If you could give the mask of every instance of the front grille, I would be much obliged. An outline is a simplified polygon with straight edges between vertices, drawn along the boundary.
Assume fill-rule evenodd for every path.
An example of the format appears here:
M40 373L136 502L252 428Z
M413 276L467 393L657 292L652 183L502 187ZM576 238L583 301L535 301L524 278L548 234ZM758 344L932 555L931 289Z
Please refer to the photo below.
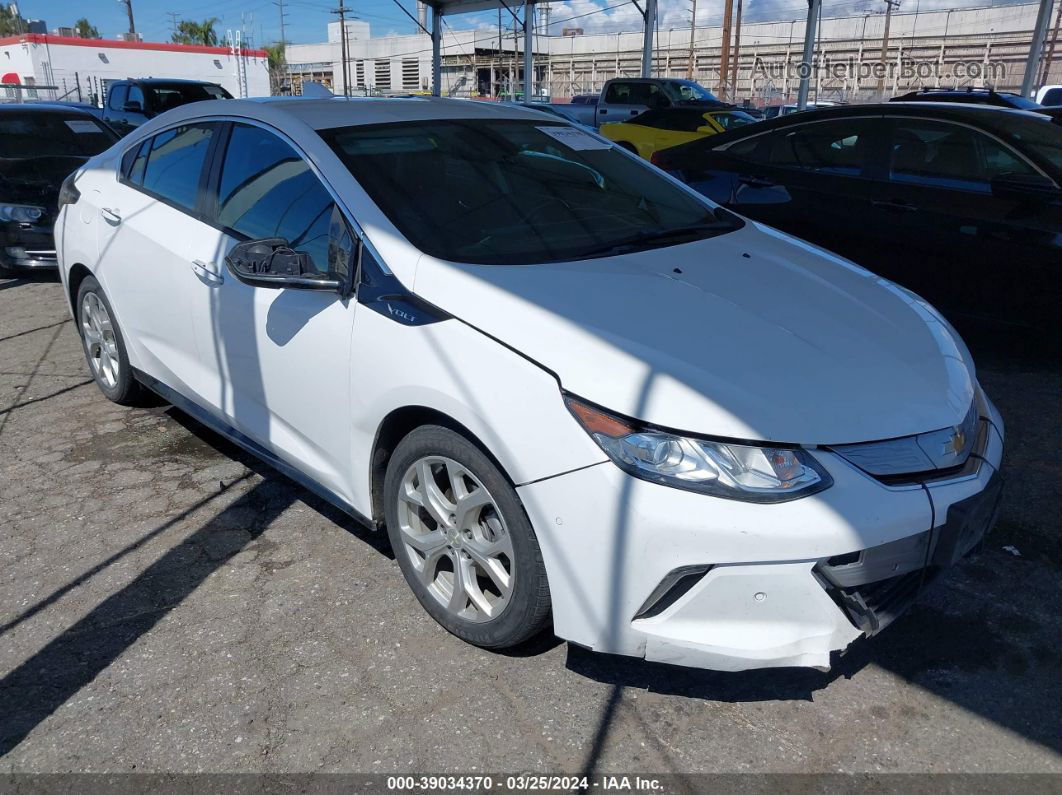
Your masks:
M55 250L32 250L26 249L26 257L30 259L50 261L57 261L57 256Z
M960 426L918 435L885 441L833 446L829 448L855 466L884 484L894 486L911 485L960 477L977 472L988 443L990 424L987 418L979 417L972 406L970 413ZM959 448L952 453L943 452L953 442L959 442Z

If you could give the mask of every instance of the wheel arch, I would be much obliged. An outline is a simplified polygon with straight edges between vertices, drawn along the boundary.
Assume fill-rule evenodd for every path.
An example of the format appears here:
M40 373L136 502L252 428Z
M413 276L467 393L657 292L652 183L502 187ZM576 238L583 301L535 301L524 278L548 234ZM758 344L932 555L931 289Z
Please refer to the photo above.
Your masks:
M422 405L406 405L392 410L382 419L375 434L369 463L371 515L374 524L381 527L384 522L383 490L387 466L396 447L408 434L420 427L428 425L436 425L447 428L464 437L486 455L515 489L516 484L504 465L478 435L458 420L438 409Z
M71 311L75 321L75 325L80 336L80 326L77 322L78 318L77 309L77 296L81 285L87 277L93 276L92 272L83 263L75 263L70 269L67 277L68 299Z

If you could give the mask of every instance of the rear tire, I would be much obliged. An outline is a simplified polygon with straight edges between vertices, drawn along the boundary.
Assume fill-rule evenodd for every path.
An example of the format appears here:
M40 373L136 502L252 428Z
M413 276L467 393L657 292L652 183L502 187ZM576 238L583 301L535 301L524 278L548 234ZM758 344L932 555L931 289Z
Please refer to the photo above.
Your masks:
M521 644L544 629L550 616L550 594L539 544L514 488L490 459L466 438L447 428L432 425L416 429L398 444L388 464L384 484L385 520L392 547L404 577L425 610L450 633L472 644L494 650Z
M110 400L120 405L131 406L146 405L152 402L150 394L134 377L123 336L107 298L97 280L88 275L80 284L76 301L78 329L89 368L101 392Z

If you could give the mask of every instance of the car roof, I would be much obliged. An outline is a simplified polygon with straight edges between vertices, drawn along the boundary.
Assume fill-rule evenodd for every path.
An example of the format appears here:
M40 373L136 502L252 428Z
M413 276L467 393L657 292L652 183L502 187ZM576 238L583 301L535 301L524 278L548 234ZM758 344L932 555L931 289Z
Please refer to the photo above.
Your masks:
M127 78L124 80L114 82L133 82L143 84L177 84L200 85L220 85L214 81L199 80L182 78Z
M204 100L179 106L156 117L126 137L140 139L143 133L151 133L179 122L215 118L244 118L261 121L282 129L305 128L320 130L339 127L413 121L489 119L520 119L542 123L565 124L569 122L558 116L548 116L542 111L496 102L419 96L407 97L307 98L284 96L242 99Z
M58 102L29 102L25 103L6 103L0 104L0 113L21 112L64 112L84 115L96 118L94 114L89 111L87 106Z
M887 102L856 105L840 105L810 109L803 112L777 116L749 125L739 126L710 137L712 149L726 143L776 130L818 121L863 116L918 116L937 120L961 122L974 125L986 130L998 130L1007 133L1006 122L1016 116L1042 123L1051 124L1050 116L1036 112L992 105L940 102L919 102L895 103Z

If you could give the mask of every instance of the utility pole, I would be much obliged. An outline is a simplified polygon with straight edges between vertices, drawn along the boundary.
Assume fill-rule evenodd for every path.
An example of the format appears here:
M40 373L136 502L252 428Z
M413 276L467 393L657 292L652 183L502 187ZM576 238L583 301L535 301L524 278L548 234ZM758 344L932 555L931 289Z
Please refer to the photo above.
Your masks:
M279 12L280 42L282 48L286 47L285 18L287 14L284 10L284 0L278 0L274 4L278 6Z
M885 79L888 61L888 51L892 9L899 6L901 0L884 0L886 7L886 12L884 24L883 40L880 58L880 71L877 87L877 92L880 98L884 99L885 89Z
M692 0L692 4L690 28L690 36L689 51L687 73L686 75L688 80L694 79L695 63L695 38L697 5L697 0Z
M737 89L739 68L741 29L743 4L742 0L737 0L736 11L736 16L734 26L734 50L731 69L732 76L730 82L732 94L731 101L737 100Z
M719 76L719 86L718 91L720 99L727 99L730 55L731 26L733 14L733 0L725 0L721 36L721 46Z
M176 36L178 32L178 20L180 16L179 12L170 11L165 13L171 18L171 24L173 31L174 36Z
M1048 84L1050 75L1049 75L1057 43L1062 25L1062 3L1060 3L1056 17L1052 37L1046 53L1044 57L1044 62L1040 82L1040 86Z
M118 0L125 5L128 18L129 32L131 40L135 42L136 40L136 33L132 5L132 0Z
M278 65L277 86L278 92L283 92L290 82L287 78L286 47L286 40L285 21L286 13L284 10L284 0L278 0L274 4L278 6L279 12L280 38L280 62Z
M349 86L348 49L347 30L345 24L345 11L344 0L339 0L339 4L338 9L333 9L331 13L337 13L339 17L341 37L341 73L343 77L343 92L345 97L350 97Z
M1046 36L1046 32L1053 0L1041 0L1029 52L1026 63L1021 89L1021 96L1029 97L1032 93Z

